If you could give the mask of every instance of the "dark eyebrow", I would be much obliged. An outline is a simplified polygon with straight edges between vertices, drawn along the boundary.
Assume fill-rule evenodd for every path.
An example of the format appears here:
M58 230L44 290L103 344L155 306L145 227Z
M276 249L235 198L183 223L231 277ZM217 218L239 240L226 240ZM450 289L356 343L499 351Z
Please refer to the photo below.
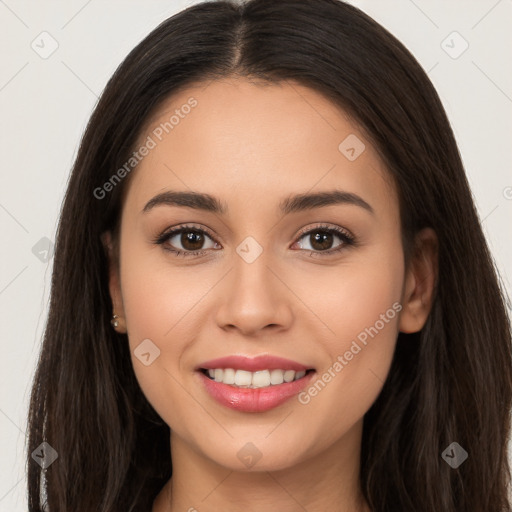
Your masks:
M286 214L337 204L350 204L361 207L373 214L375 213L371 205L359 196L353 193L340 190L333 190L324 192L308 193L290 196L280 203L280 208L283 213Z
M179 206L202 210L215 213L224 214L227 212L227 208L216 198L208 194L203 193L191 192L166 191L152 198L144 207L143 212L147 212L156 206L162 205Z
M282 201L279 206L282 213L287 214L337 204L350 204L361 207L374 214L374 208L359 196L353 193L339 190L333 190L324 192L298 194L289 196ZM166 191L152 198L144 207L143 212L147 212L153 208L160 205L181 206L210 212L224 215L227 211L227 207L222 204L220 200L206 193L190 192Z

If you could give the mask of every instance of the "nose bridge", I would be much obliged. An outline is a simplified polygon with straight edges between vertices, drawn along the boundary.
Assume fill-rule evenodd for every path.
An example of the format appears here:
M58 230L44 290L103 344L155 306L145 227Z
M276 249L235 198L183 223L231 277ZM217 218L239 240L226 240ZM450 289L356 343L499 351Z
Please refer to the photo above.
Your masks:
M269 255L270 251L264 250L260 245L256 246L254 242L248 241L244 241L236 249L237 254L234 258L233 264L234 276L234 280L233 284L237 291L242 291L242 296L246 295L253 296L262 292L266 295L270 292L272 285L269 281L269 274L271 274L269 267L271 263Z
M247 237L236 247L236 252L233 256L233 266L223 291L223 297L218 313L217 320L220 326L234 326L246 333L271 325L286 326L291 319L290 305L283 286L274 274L270 250L265 250L253 237Z
M231 290L232 295L247 306L262 308L267 305L273 302L272 297L276 298L275 283L272 283L271 277L272 273L268 267L272 264L269 250L265 250L251 237L249 237L237 247L233 263L233 280Z

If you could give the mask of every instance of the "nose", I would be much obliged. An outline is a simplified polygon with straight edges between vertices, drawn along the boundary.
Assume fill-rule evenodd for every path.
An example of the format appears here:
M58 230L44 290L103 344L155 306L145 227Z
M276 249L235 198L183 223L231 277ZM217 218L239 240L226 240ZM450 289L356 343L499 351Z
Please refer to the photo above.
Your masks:
M232 269L225 278L224 282L219 291L218 307L216 311L216 321L218 326L226 331L237 331L245 336L255 336L259 333L263 334L274 333L288 329L293 321L293 295L288 289L278 271L264 252L256 260L249 263L241 257L235 255Z

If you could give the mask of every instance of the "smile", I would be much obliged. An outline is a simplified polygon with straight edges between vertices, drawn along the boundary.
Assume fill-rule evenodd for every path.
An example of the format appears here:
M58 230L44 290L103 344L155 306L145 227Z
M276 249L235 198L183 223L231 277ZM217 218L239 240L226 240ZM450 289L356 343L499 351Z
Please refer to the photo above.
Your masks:
M222 383L240 388L248 388L253 389L279 385L295 381L300 379L306 375L306 371L302 370L301 371L277 369L269 370L269 369L253 372L242 370L235 370L231 368L222 369L221 367L214 369L202 369L203 373L216 382Z
M307 386L315 373L314 369L294 361L267 355L263 355L254 358L242 356L230 356L201 363L195 370L202 382L203 387L209 396L225 407L242 412L263 412L279 406L298 394Z

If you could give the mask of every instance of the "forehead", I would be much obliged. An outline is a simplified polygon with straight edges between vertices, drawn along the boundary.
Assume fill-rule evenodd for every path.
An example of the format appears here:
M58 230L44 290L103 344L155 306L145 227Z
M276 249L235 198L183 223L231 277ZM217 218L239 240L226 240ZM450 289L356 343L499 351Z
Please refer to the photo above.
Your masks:
M243 78L227 78L190 86L171 96L151 115L140 135L136 148L144 145L151 147L134 170L128 193L127 201L141 208L154 195L167 189L192 190L206 193L222 198L228 207L243 206L261 207L263 203L275 206L284 196L312 191L342 189L360 195L378 208L397 209L396 191L387 171L362 130L342 110L316 91L292 81L286 81L275 84L256 82Z

